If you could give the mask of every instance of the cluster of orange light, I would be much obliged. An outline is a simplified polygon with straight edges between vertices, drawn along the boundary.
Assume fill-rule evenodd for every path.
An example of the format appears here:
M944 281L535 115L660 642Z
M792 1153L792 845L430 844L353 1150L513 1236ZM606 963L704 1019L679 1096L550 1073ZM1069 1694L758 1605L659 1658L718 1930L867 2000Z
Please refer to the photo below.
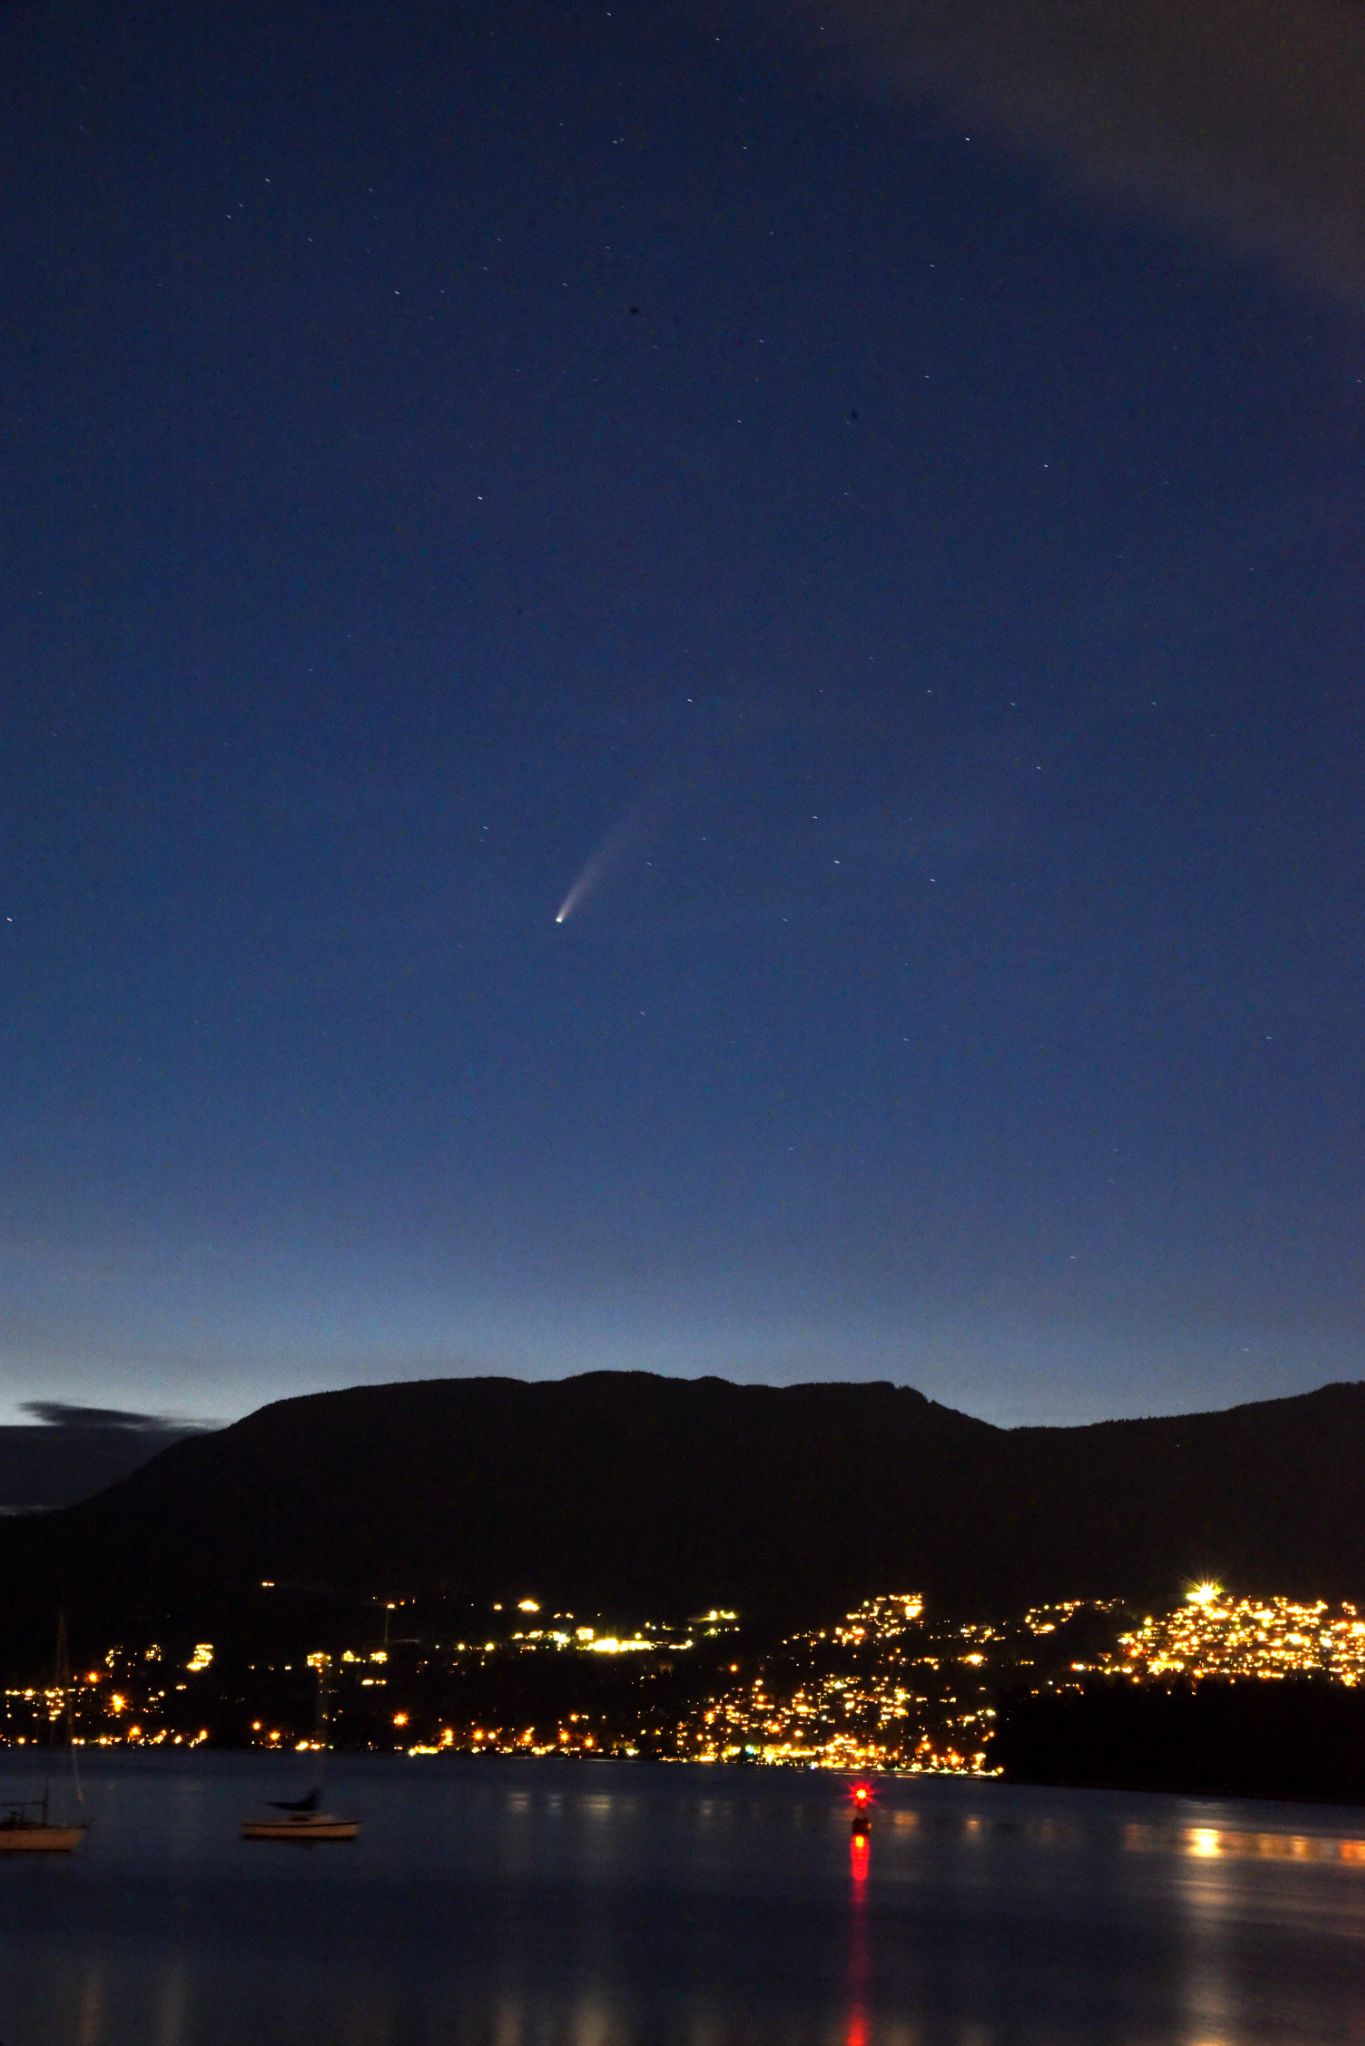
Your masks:
M1237 1598L1211 1582L1194 1586L1176 1611L1145 1618L1140 1627L1120 1638L1116 1648L1099 1666L1143 1681L1178 1675L1281 1679L1292 1674L1320 1674L1348 1686L1365 1680L1365 1617L1354 1604L1302 1603L1278 1596L1266 1599Z

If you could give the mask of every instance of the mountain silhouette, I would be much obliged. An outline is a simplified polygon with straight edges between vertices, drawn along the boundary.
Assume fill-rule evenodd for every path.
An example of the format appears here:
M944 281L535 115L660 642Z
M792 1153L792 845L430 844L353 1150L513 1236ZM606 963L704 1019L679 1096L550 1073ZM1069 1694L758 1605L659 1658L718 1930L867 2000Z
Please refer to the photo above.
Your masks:
M365 1598L439 1591L459 1599L535 1597L572 1610L674 1616L717 1603L774 1623L818 1618L880 1591L921 1591L938 1606L990 1615L1057 1598L1105 1595L1173 1603L1192 1578L1215 1577L1237 1590L1335 1598L1365 1596L1365 1519L1358 1504L1365 1457L1365 1384L1346 1384L1221 1412L1070 1427L998 1428L889 1383L763 1386L604 1371L548 1383L478 1377L365 1387L281 1400L222 1430L184 1439L90 1501L0 1526L11 1638L49 1624L58 1602L92 1648L113 1629L230 1624L262 1579Z

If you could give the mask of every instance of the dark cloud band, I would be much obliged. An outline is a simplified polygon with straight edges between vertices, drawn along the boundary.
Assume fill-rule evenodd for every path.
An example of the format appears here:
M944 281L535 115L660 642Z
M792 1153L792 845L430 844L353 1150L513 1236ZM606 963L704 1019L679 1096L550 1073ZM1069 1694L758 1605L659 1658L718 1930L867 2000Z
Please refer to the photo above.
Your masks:
M188 1432L198 1425L176 1416L141 1412L47 1400L31 1400L22 1403L21 1410L35 1421L52 1428L149 1433L171 1432L178 1435Z

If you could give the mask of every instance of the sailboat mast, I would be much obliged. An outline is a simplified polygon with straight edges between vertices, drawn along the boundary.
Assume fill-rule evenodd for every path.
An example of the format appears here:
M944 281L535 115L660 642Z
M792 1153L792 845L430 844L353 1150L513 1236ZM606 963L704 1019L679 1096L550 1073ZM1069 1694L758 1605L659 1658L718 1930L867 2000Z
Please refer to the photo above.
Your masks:
M46 1723L44 1779L41 1807L41 1821L46 1826L50 1817L55 1729L59 1715L53 1708L53 1692L60 1685L62 1665L65 1652L65 1630L64 1615L58 1614L51 1683L45 1687L44 1700Z
M325 1651L320 1651L312 1658L317 1674L317 1687L315 1729L315 1739L318 1751L318 1758L314 1774L314 1796L320 1795L324 1784L329 1743L328 1680L331 1658Z
M79 1811L84 1809L84 1800L75 1735L74 1716L75 1684L72 1677L64 1614L60 1614L58 1625L58 1660L57 1681L62 1691L63 1703L62 1708L75 1802Z

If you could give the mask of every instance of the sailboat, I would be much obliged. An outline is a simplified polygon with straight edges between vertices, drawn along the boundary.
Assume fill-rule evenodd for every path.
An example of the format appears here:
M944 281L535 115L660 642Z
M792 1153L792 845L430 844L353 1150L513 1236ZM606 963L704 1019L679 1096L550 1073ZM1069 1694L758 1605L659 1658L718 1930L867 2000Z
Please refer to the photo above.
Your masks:
M48 1738L43 1792L40 1799L12 1803L0 1816L0 1852L22 1852L71 1853L79 1847L90 1828L82 1816L63 1818L53 1816L53 1758L55 1742L54 1727L59 1719L64 1728L71 1769L74 1803L77 1814L83 1814L84 1804L72 1732L72 1693L67 1666L64 1622L59 1621L53 1689L61 1691L63 1704L59 1715L53 1716L49 1702Z
M41 1800L13 1804L0 1817L0 1852L45 1852L68 1853L79 1847L89 1830L88 1822L66 1824L51 1818L47 1794Z
M240 1831L243 1840L340 1842L355 1840L359 1831L359 1822L326 1812L319 1808L321 1791L318 1787L301 1799L291 1801L271 1800L268 1809L274 1815L242 1820Z
M254 1841L337 1842L353 1841L359 1833L359 1822L322 1810L321 1799L327 1746L326 1677L326 1659L320 1656L317 1661L318 1681L318 1743L320 1758L318 1778L311 1790L296 1800L269 1800L267 1808L269 1815L243 1820L240 1828L241 1838Z

